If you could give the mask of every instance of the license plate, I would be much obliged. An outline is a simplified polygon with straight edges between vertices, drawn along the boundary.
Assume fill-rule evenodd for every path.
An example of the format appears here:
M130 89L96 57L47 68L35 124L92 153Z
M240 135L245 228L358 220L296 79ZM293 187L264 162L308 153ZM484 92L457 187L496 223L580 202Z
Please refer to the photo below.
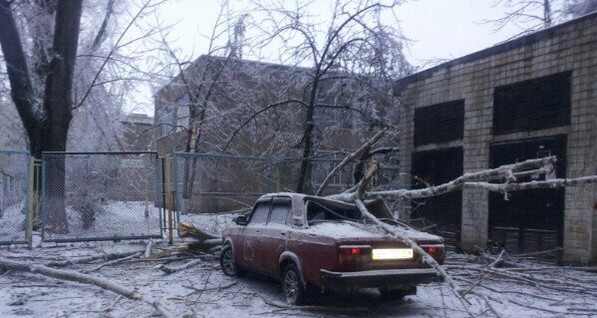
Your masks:
M413 259L413 250L409 248L402 248L398 249L372 249L372 260L392 260L409 259Z

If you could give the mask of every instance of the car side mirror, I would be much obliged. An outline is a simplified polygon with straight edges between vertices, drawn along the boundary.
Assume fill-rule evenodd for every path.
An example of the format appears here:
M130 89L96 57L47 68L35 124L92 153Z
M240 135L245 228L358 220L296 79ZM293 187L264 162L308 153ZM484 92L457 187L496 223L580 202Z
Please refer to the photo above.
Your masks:
M239 225L243 226L248 224L248 221L246 216L242 215L240 216L238 216L233 219L233 222Z

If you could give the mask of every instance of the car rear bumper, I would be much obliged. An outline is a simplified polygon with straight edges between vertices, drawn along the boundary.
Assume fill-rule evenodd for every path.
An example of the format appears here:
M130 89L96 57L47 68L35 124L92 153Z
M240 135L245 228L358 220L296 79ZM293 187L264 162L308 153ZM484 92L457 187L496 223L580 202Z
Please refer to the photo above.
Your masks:
M422 269L400 269L378 270L373 270L354 272L334 272L322 269L321 272L321 281L324 288L364 288L403 285L414 285L432 282L443 282L443 277L439 276L435 270L431 268L424 268Z

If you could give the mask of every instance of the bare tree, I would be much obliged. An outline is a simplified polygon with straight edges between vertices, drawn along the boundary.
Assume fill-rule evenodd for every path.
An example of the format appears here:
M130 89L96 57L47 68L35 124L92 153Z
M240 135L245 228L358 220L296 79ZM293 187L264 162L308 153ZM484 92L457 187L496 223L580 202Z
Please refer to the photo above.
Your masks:
M40 53L40 57L34 65L35 74L42 73L45 80L43 92L37 92L27 62L27 58L21 42L20 32L13 15L12 2L3 0L0 4L0 41L11 86L11 95L27 133L31 150L36 157L40 157L42 150L65 150L69 125L72 118L72 82L78 42L82 1L42 1L36 2L42 9L55 15L54 27L51 54L47 63L45 54Z
M139 94L138 87L162 77L151 69L151 65L145 62L148 53L154 52L158 49L150 39L169 27L158 23L152 25L150 19L142 19L156 15L162 1L157 0L127 1L112 1L85 4L83 14L83 31L75 74L76 82L74 94L75 102L73 113L72 133L69 138L68 149L79 150L106 150L111 151L124 150L129 146L121 140L126 128L120 121L127 116L124 105L130 106Z
M49 56L39 52L37 63L34 63L33 71L37 76L35 77L30 73L26 55L21 42L20 32L13 15L12 2L1 0L0 5L0 42L6 65L11 88L11 95L28 136L30 149L33 155L39 158L43 150L65 151L68 133L72 114L72 97L73 75L77 51L82 4L82 0L64 1L42 1L36 2L40 9L55 15L52 44ZM64 193L64 161L58 161L50 167L57 173L51 175L56 178L55 185L48 195L53 197ZM63 201L55 200L52 204L52 210L56 212L53 219L56 231L61 232L66 231L66 215ZM43 89L37 89L35 78L44 80ZM36 50L44 50L35 44Z
M230 79L231 67L235 60L242 58L242 53L245 29L244 24L245 14L239 14L230 10L228 1L222 1L220 5L220 12L210 34L205 37L209 44L207 53L192 62L190 57L184 56L171 46L168 39L170 35L167 31L160 33L160 46L164 56L168 73L174 74L166 84L167 88L162 88L156 95L156 102L160 105L156 113L156 125L151 129L168 130L165 136L174 135L178 132L186 134L185 138L179 139L185 144L179 143L174 147L190 153L206 152L215 149L209 145L209 138L204 142L203 134L207 130L207 137L211 136L212 142L218 128L222 122L223 104L234 104L237 98L232 98L232 94L222 89L222 84L239 92L244 87L240 82L236 85L231 84ZM183 195L185 199L191 196L196 177L197 158L193 158L192 162L187 162L184 168L184 186Z
M65 151L70 143L72 148L89 150L87 143L99 148L97 141L118 140L118 132L114 130L114 123L120 119L120 106L124 88L115 84L133 80L130 75L117 65L124 64L118 56L124 47L148 36L143 34L140 38L126 39L125 35L140 15L155 7L159 2L146 0L119 33L109 22L114 19L115 7L126 2L111 1L98 3L84 3L80 1L44 0L40 1L0 1L0 41L13 103L18 113L27 136L28 147L33 156L40 158L43 151ZM48 171L46 184L52 185L47 189L49 227L58 232L68 231L68 226L63 198L65 193L65 160L53 160L46 163ZM85 121L94 122L94 126L86 125ZM73 124L77 135L73 136ZM116 97L120 98L119 102L114 102ZM112 34L119 36L114 40ZM96 129L102 134L95 134ZM101 135L101 139L94 136Z
M597 0L568 0L566 4L564 9L565 13L569 15L573 18L579 17L588 14L597 10Z
M187 132L184 148L185 152L197 152L201 151L199 146L208 108L220 81L220 76L227 70L227 58L235 59L242 54L242 38L244 31L243 21L244 16L239 17L236 23L232 37L226 43L227 32L230 28L230 22L236 18L234 13L226 12L228 8L228 0L220 3L220 12L211 33L208 37L209 45L207 53L194 62L188 57L184 57L169 44L168 33L161 33L161 49L169 63L170 73L177 75L169 80L169 89L179 91L172 94L176 100L163 99L158 102L165 104L167 108L173 108L176 114L176 122L172 128L181 128ZM208 57L219 57L214 60Z
M278 3L270 6L258 4L255 11L266 17L251 25L264 35L256 44L255 48L267 53L278 47L279 62L284 65L293 65L303 79L299 95L284 98L257 108L232 134L224 150L228 148L241 129L269 112L282 108L288 108L303 122L297 143L302 149L300 154L301 162L296 188L296 192L312 192L312 168L310 160L330 140L325 136L332 131L330 127L343 122L358 121L360 127L350 127L354 130L368 130L376 126L383 125L387 115L386 108L393 104L392 97L389 93L392 79L408 74L412 69L402 54L404 39L396 28L383 23L383 13L391 13L401 1L335 1L330 18L319 16L328 27L322 28L322 23L312 15L312 2L298 2L292 7L287 3ZM289 86L299 86L295 83L283 83ZM327 117L327 122L320 122Z
M562 8L563 4L563 0L498 0L494 2L494 7L504 7L508 9L502 17L495 19L484 20L483 22L493 24L496 32L502 29L506 26L514 24L523 31L511 37L512 38L517 37L543 29L548 28L564 20Z

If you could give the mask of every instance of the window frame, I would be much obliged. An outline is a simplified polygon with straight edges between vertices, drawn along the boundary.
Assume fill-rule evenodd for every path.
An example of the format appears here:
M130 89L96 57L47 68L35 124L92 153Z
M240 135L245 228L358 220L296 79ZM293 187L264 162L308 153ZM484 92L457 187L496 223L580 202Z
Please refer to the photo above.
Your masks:
M465 99L459 99L421 107L414 109L413 122L413 142L415 146L439 143L445 143L463 139L464 135Z
M289 224L289 220L292 214L292 200L293 199L288 196L277 196L272 198L271 202L269 215L267 221L267 225L272 224L287 225ZM272 222L272 217L274 214L274 205L276 204L276 200L288 200L289 205L286 217L284 223Z
M492 135L501 135L524 131L533 131L570 125L572 94L572 71L567 71L499 86L493 87L492 124Z
M259 200L257 201L252 211L248 220L247 225L264 225L268 222L272 207L272 198L265 198L267 199ZM265 204L269 205L267 212L264 222L257 223L253 223L253 219L256 211L261 205L267 205Z

